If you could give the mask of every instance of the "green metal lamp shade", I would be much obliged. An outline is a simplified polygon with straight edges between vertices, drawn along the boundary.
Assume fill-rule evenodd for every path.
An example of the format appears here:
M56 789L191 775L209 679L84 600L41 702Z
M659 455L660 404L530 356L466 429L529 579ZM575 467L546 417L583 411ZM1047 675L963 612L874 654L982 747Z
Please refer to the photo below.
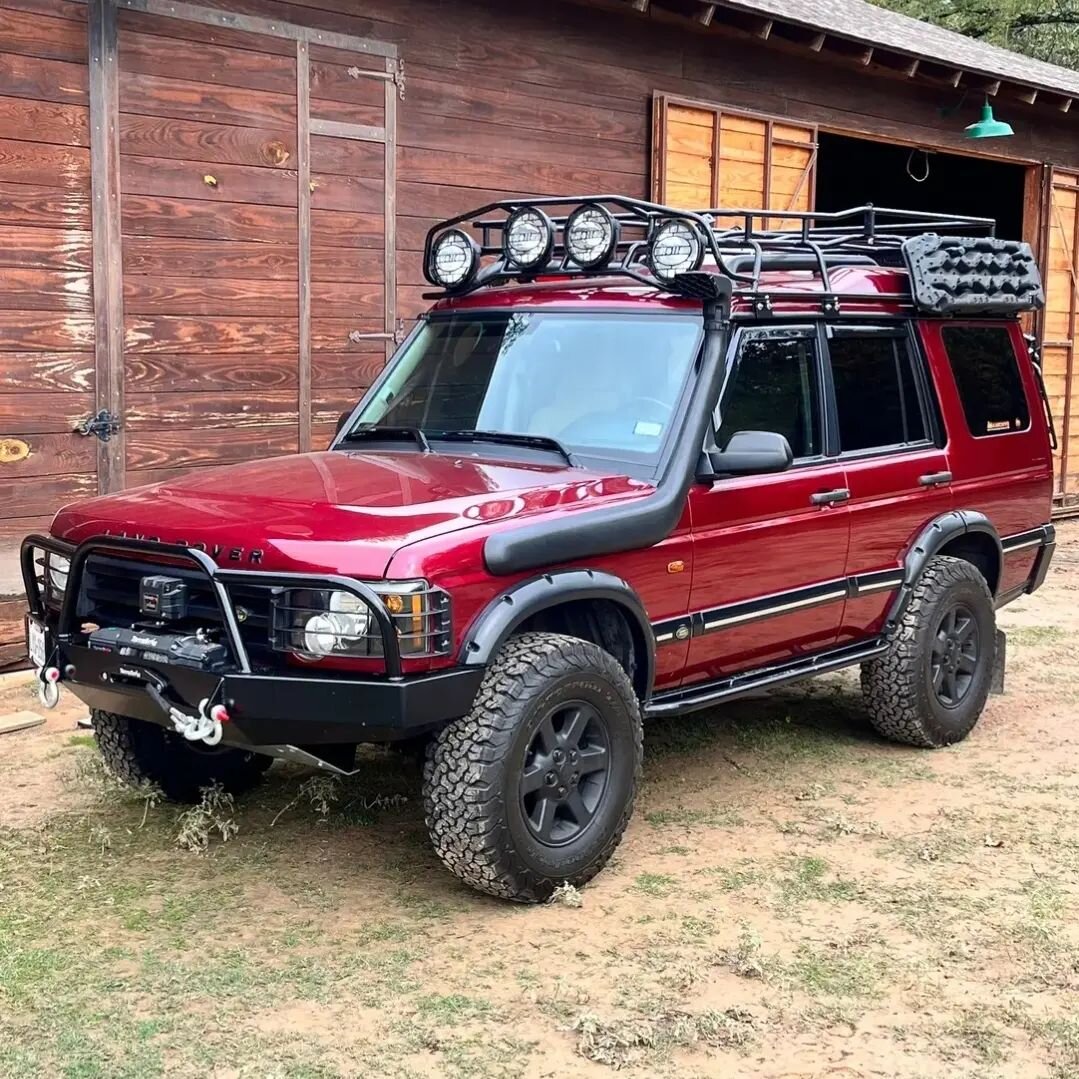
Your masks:
M1012 136L1014 132L1010 124L995 119L991 105L986 101L982 109L982 119L966 127L964 133L966 138L979 139Z

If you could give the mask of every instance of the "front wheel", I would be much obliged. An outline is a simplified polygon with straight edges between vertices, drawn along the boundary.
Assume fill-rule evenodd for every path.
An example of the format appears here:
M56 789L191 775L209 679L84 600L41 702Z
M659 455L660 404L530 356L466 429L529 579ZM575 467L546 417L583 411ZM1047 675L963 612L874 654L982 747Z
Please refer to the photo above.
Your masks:
M630 817L641 770L642 734L640 710L629 676L611 655L591 642L557 634L530 633L508 641L488 670L470 714L445 726L429 745L424 774L424 812L434 848L447 868L468 884L489 894L523 902L543 901L563 882L580 886L601 870L617 846Z
M92 715L94 735L106 767L117 778L133 788L152 783L170 802L197 803L204 788L219 784L230 794L241 794L255 786L272 762L272 758L224 746L212 747L200 746L165 728L145 721L107 712L95 710Z
M913 596L893 633L888 652L862 666L861 683L873 727L892 741L928 748L941 747L966 738L982 714L990 688L995 658L995 614L992 596L980 571L966 560L939 555L930 561L914 588Z

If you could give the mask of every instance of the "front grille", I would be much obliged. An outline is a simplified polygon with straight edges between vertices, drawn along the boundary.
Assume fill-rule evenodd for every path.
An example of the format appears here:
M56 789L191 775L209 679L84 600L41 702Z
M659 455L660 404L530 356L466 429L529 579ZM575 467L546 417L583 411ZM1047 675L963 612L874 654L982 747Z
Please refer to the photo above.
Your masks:
M139 612L139 591L142 577L160 574L185 580L188 592L187 618L173 624L177 630L201 628L220 631L222 641L228 644L221 612L214 590L206 574L189 566L167 565L94 553L86 561L77 610L79 620L103 626L129 628L137 622L147 622L147 617ZM263 586L246 586L230 584L228 589L239 624L240 634L254 668L269 668L274 665L269 643L271 589Z

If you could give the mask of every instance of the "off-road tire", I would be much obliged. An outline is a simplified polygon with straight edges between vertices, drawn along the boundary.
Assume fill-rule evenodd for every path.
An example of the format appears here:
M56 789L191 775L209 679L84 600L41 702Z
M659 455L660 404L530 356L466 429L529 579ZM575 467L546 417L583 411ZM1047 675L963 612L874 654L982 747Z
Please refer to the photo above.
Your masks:
M630 819L641 772L643 741L640 707L629 677L613 656L592 642L554 633L529 633L509 640L489 666L470 713L444 727L430 743L425 764L423 796L426 822L435 851L448 869L470 886L492 895L521 902L543 902L563 881L579 887L597 874L613 854ZM609 735L609 768L604 793L590 825L569 846L545 847L530 833L521 804L518 784L529 744L540 722L561 700L587 700L600 710Z
M269 757L226 747L198 749L178 735L152 723L96 709L92 714L94 735L108 772L133 788L152 783L172 802L193 803L200 801L202 789L217 783L234 796L244 793L256 785L273 760Z
M874 729L888 740L925 748L938 748L960 741L970 733L983 711L990 688L995 656L995 613L992 595L981 572L971 563L955 557L939 556L932 558L914 587L912 598L891 635L889 650L861 667L861 687ZM960 601L976 621L979 643L977 665L967 691L955 706L947 707L938 699L932 688L931 659L933 639L943 613Z

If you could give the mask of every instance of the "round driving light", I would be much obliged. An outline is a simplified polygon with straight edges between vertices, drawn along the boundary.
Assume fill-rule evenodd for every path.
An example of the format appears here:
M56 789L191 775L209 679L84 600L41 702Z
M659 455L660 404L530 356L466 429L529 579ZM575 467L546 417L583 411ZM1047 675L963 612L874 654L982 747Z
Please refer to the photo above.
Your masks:
M476 242L468 235L457 228L445 233L436 240L431 255L430 276L438 284L448 289L458 288L470 283L478 268L480 252Z
M332 654L337 641L337 621L332 615L324 614L316 614L313 618L309 618L303 628L303 643L304 649L310 656L327 656Z
M543 267L550 260L554 239L554 228L548 217L537 209L526 207L514 212L505 223L503 249L506 260L522 270L534 270Z
M652 242L650 254L651 267L656 276L665 282L671 281L679 274L694 271L699 268L703 260L703 246L699 233L690 223L679 220L669 220L659 228Z
M589 269L597 268L609 261L616 249L619 236L619 224L603 206L586 206L578 207L569 217L565 227L565 246L570 258L582 268Z

